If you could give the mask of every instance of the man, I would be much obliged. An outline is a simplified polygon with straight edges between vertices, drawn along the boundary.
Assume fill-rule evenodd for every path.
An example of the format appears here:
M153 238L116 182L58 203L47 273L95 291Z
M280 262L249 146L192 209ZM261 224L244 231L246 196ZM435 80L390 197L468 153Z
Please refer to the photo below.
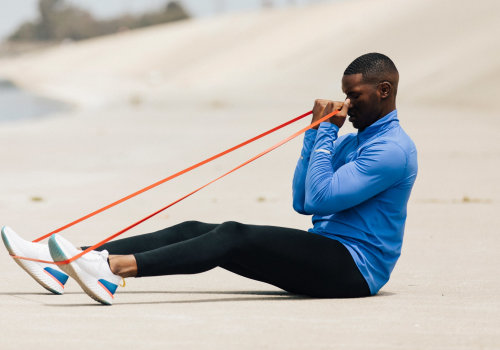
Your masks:
M213 224L190 221L152 233L109 242L101 247L102 251L93 251L70 263L58 267L24 260L15 261L44 287L61 295L68 275L74 278L88 295L104 304L110 304L121 278L200 273L218 266L243 276L271 284L290 292L317 297L360 297L376 294L387 281L401 251L407 203L417 172L416 147L398 123L396 107L398 72L393 62L386 55L371 53L359 57L348 66L342 79L342 87L347 97L344 102L316 100L313 111L313 122L334 110L341 111L327 121L306 132L303 147L293 180L293 207L299 213L313 216L313 227L308 231L281 227L248 225L232 222ZM50 255L54 261L63 261L77 254L81 251L57 234L51 237L48 246L25 241L8 228L3 227L2 237L10 254L40 259ZM358 133L338 137L337 133L344 123L347 115Z

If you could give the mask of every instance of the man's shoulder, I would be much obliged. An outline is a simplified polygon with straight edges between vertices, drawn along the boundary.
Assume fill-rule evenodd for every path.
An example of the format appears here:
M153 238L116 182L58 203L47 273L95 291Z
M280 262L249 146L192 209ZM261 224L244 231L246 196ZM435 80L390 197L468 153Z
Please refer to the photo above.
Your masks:
M411 154L416 153L416 145L410 137L404 130L402 127L398 126L376 137L371 140L365 145L368 147L372 147L381 148L394 151L399 150L407 156Z
M338 138L336 141L338 144L347 143L355 140L356 138L356 134L354 133L347 133L349 134L344 134L338 137Z
M376 137L363 146L364 149L360 151L370 158L376 159L380 164L382 166L395 170L400 168L412 170L412 172L417 169L417 152L415 144L402 128L395 128L395 129Z

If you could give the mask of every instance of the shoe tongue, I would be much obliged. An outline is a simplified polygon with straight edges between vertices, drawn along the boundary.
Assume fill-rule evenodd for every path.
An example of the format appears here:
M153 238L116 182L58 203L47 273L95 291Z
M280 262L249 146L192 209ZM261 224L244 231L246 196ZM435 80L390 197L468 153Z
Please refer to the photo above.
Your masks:
M95 251L90 251L89 253L84 255L82 258L89 260L94 260L103 261L101 260L107 261L109 254L107 250L99 251L97 251L93 250Z
M106 259L109 257L109 252L106 250L101 251L97 252L103 257Z

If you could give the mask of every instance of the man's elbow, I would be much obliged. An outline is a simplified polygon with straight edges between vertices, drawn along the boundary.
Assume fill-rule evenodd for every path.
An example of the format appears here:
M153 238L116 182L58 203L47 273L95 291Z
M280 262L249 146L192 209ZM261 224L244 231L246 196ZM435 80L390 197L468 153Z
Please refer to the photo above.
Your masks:
M301 203L297 201L293 201L293 208L297 213L305 215L309 215L309 214L305 209L303 203Z
M323 212L321 203L317 201L309 199L306 199L304 206L304 209L309 212L313 213L317 215L326 215Z
M327 203L324 201L312 198L306 198L304 206L304 210L312 214L325 216L326 215L330 215L340 211L336 206L331 203Z

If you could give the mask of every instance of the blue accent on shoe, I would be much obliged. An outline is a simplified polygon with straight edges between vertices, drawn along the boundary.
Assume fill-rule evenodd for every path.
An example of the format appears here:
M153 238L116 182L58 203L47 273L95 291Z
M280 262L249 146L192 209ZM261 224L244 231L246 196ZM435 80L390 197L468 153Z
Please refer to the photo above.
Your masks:
M6 226L3 226L1 232L2 240L3 240L6 247L10 254L11 252L12 254L12 249L8 240L6 232L5 233Z
M107 288L112 295L114 295L118 286L118 285L112 283L103 279L99 279L98 281L105 287Z
M54 269L50 267L47 267L43 269L53 276L63 285L66 283L69 277L68 275L60 271Z

